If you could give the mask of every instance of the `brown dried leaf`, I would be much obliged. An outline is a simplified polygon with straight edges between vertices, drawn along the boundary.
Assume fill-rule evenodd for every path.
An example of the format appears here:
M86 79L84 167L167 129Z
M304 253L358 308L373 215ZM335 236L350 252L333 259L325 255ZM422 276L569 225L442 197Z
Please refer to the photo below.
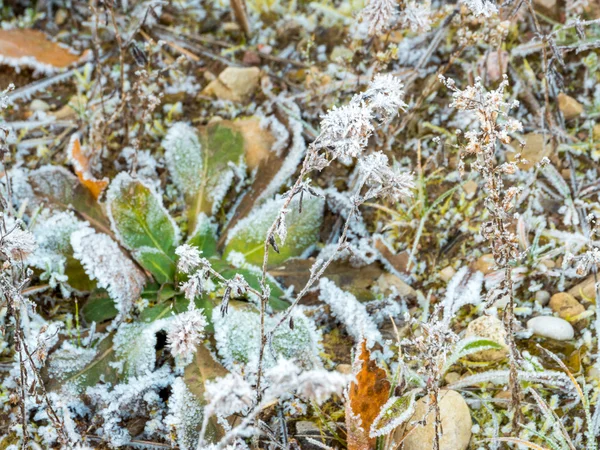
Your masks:
M96 200L107 186L109 181L106 177L101 180L96 179L90 172L89 161L86 155L82 151L79 139L75 138L71 141L70 150L70 160L81 183L88 189Z
M378 284L378 281L385 272L379 264L374 263L360 268L354 267L348 262L344 261L335 261L325 271L324 276L331 280L340 288L351 293L360 301L366 301L373 300L374 296L372 292L372 287ZM294 286L297 291L301 289L309 279L310 269L315 261L313 257L309 259L292 259L282 265L269 270L270 274L278 279L285 287Z
M368 450L375 449L376 439L369 437L369 431L380 410L389 398L391 385L387 379L387 372L380 368L375 361L370 359L370 352L366 345L366 341L362 340L361 349L356 362L361 364L360 370L356 375L356 381L350 384L349 395L346 406L347 446L348 450Z
M64 68L74 63L80 59L80 56L72 53L66 48L54 42L50 41L44 33L38 30L24 29L13 29L11 30L0 30L0 63L6 63L13 65L37 66L37 64L41 64L46 69L57 69Z

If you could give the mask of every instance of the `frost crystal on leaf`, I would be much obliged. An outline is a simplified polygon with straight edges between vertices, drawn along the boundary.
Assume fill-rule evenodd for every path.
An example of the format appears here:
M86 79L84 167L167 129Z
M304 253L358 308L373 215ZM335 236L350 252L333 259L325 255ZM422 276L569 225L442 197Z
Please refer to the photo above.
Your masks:
M184 273L188 274L199 265L201 261L200 256L201 252L197 248L192 246L188 244L183 244L178 247L175 252L179 258L177 266L180 271Z
M233 414L239 413L244 414L254 404L256 395L255 391L249 383L236 373L231 373L214 381L207 381L205 384L205 395L209 403L208 407L213 413L223 417L227 417Z
M167 341L173 355L187 358L195 352L202 339L207 322L202 309L192 309L174 317L171 323L167 336Z
M323 147L331 148L336 158L347 158L356 157L361 154L367 143L373 131L373 126L371 122L373 118L372 111L368 108L360 101L353 101L349 104L341 107L334 107L321 119L321 134L319 144Z
M369 188L364 196L365 200L377 197L384 197L396 202L413 195L411 191L415 187L413 179L411 175L404 172L400 172L389 167L388 162L388 158L381 152L375 152L365 156L359 160L359 169L365 181L366 186Z
M363 96L368 99L370 107L377 111L379 111L388 119L398 114L399 110L405 109L408 105L401 99L404 95L403 84L400 79L390 74L377 74L373 79L364 93Z
M410 28L410 30L414 32L421 31L429 31L431 27L431 5L429 0L422 1L408 0L405 4L400 16L400 22L402 26Z
M170 319L162 319L147 323L122 323L115 334L113 340L115 352L120 361L120 368L127 376L140 376L153 371L156 363L156 354L157 332L169 329Z
M480 272L471 273L466 265L460 269L452 278L449 283L447 289L443 302L443 320L448 324L457 311L463 306L469 304L476 305L481 302L480 294L483 282L483 274Z
M202 161L201 147L196 130L190 126L182 122L178 122L171 127L162 143L163 147L166 149L165 158L170 172L177 187L187 195L195 195L201 185L201 177L203 164Z
M15 260L23 260L34 251L36 244L35 239L31 232L22 229L21 224L14 221L10 221L10 225L6 220L8 226L6 231L4 234L2 228L0 228L0 253L4 254L7 258Z
M365 305L359 302L354 295L339 288L331 281L326 278L322 278L319 284L320 292L319 299L330 306L332 314L341 322L345 325L348 333L354 338L356 342L360 342L363 338L367 340L367 345L371 346L377 342L381 341L382 336L374 322L368 314Z
M368 25L368 31L371 36L382 34L389 29L397 17L397 9L398 3L394 0L369 0L368 4L361 12L359 18L363 22Z
M482 16L489 17L498 12L497 6L493 2L489 0L461 0L468 7L475 16L484 15Z
M117 308L122 316L126 315L130 309L134 301L140 297L145 281L145 276L141 271L123 252L116 243L107 235L98 233L90 227L85 227L71 234L71 244L74 251L74 255L82 264L87 274L90 278L98 281L98 286L107 290L110 296L115 302Z
M252 310L241 310L230 308L228 313L224 316L217 309L213 313L213 319L218 352L226 368L242 373L252 373L257 367L260 344L260 315ZM293 330L286 323L276 329L272 338L269 351L265 352L265 366L270 367L275 363L273 356L294 360L303 367L308 368L320 365L319 355L321 335L317 330L313 321L304 315L300 308L292 311ZM272 329L278 321L278 316L266 317L266 330Z
M182 450L194 450L198 441L199 431L199 427L202 422L203 413L203 409L202 405L193 393L189 391L183 379L179 377L173 382L172 389L172 394L169 399L168 408L169 413L164 420L167 426L176 429L177 443Z

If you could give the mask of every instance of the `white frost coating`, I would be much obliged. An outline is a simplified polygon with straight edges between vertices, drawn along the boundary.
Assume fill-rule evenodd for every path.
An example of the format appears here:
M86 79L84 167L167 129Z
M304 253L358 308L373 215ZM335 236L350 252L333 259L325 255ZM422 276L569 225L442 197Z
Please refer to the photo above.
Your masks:
M188 235L188 241L194 237L200 234L204 236L212 236L216 240L217 233L218 229L218 225L212 217L208 217L205 213L201 212L197 216L196 221L196 225L193 233Z
M164 420L167 427L176 429L177 443L182 450L195 450L199 435L199 428L202 422L203 414L203 407L195 396L190 392L182 378L178 377L173 383L172 387L172 393L169 399L168 408L168 414Z
M79 221L72 212L60 212L52 214L46 209L37 219L35 224L32 230L38 245L33 254L31 254L27 260L27 264L44 271L41 278L47 280L53 289L57 286L69 281L65 272L66 264L66 256L72 252L70 238L73 232L89 227L87 222ZM63 295L67 290L63 289Z
M382 340L382 337L376 325L369 315L364 304L360 303L355 296L338 288L334 283L326 278L322 278L319 284L320 292L319 299L330 306L332 314L341 322L345 325L348 333L354 338L356 342L360 342L364 337L369 347Z
M286 245L293 245L297 248L307 248L314 244L314 230L318 230L321 222L325 200L319 197L304 197L302 214L298 212L299 196L297 196L290 202L286 216L286 221L289 225L290 231ZM253 243L264 241L267 231L278 216L285 201L284 197L266 201L259 208L254 208L248 216L238 222L230 231L228 235L227 244L238 234L243 234L248 241ZM295 227L294 231L290 230Z
M416 391L410 392L401 397L391 397L384 405L381 409L378 415L372 424L369 434L371 438L388 435L399 426L411 418L415 409L415 404L414 400ZM394 408L395 403L404 406L404 401L409 401L404 410L396 408ZM385 421L386 425L380 426L381 421ZM392 416L396 413L396 417Z
M278 98L281 103L285 104L285 108L292 112L295 116L288 115L292 137L291 142L291 146L280 169L257 199L257 204L262 201L271 197L277 193L284 184L288 182L301 164L306 150L306 145L302 134L303 126L301 122L294 117L302 117L301 112L297 104L280 96Z
M237 373L231 373L213 381L207 381L205 384L205 396L209 403L210 414L216 414L222 417L226 417L237 413L246 414L249 408L254 404L256 397L256 393L252 386Z
M249 374L256 371L260 344L260 317L257 312L249 310L244 311L231 308L224 318L218 308L213 311L213 319L218 352L225 367L232 371ZM300 308L292 312L291 318L294 324L294 330L289 329L289 324L284 324L275 331L270 349L274 351L276 356L294 360L303 367L308 368L320 366L319 353L321 349L321 336L313 321L304 315ZM266 351L264 361L265 367L271 367L275 363L272 351ZM266 318L266 329L270 330L274 327L280 316Z
M202 178L201 176L203 164L202 157L202 148L196 130L186 123L179 122L171 126L161 145L165 148L165 159L169 170L178 189L186 195L196 195L201 186Z
M139 411L147 408L147 392L158 392L174 383L174 378L168 366L164 366L154 372L135 378L129 378L127 383L118 384L113 387L109 384L101 384L88 388L86 392L92 406L99 417L102 426L97 430L97 434L107 441L113 447L119 447L129 444L131 437L127 429L122 426L129 418L136 417Z
M287 129L274 115L269 115L271 116L262 117L260 121L260 128L269 130L271 134L275 139L275 141L270 150L278 156L280 156L287 146L288 141L290 137L290 134Z
M288 396L295 391L297 395L306 400L314 401L318 404L322 403L334 394L340 395L343 390L354 377L352 374L345 374L335 371L329 371L320 368L309 370L303 370L290 360L280 359L275 366L265 371L265 377L269 383L268 389L265 392L265 398L269 397L276 399Z
M112 202L127 195L126 191L131 183L138 182L148 189L150 193L156 200L159 211L149 211L156 216L161 212L166 216L171 225L174 235L174 246L180 241L181 235L180 229L163 204L161 197L151 185L149 185L144 181L139 179L135 179L125 172L121 172L114 178L106 192L106 212L111 224L111 228L120 242L126 247L125 242L118 229L112 213Z
M88 276L98 282L98 286L107 290L122 318L128 313L132 306L134 301L140 297L145 281L145 276L137 266L132 262L109 236L95 231L88 226L74 232L71 236L70 241L74 251L74 257L81 262Z
M493 2L489 0L462 0L462 3L466 5L476 17L482 15L488 17L498 12L497 6Z
M119 327L113 339L113 344L118 360L124 362L125 373L129 376L140 376L151 372L154 370L156 362L156 348L157 339L156 334L160 331L168 329L171 319L162 319L149 323L122 323Z
M55 352L51 357L48 367L48 373L50 377L62 381L71 374L79 372L83 369L92 361L96 354L96 348L87 348L75 345L69 341L65 341L60 349Z
M171 351L174 356L179 356L185 359L190 358L195 352L202 339L207 322L202 309L191 309L183 313L176 315L171 322L167 337L168 344ZM189 305L193 308L194 304L192 300Z
M49 64L42 63L33 57L29 56L25 56L17 58L0 55L0 65L6 65L15 69L16 73L20 73L20 70L24 67L30 68L34 70L34 75L51 75L61 71L61 69Z
M188 274L200 264L200 256L201 252L197 248L192 246L188 244L182 244L175 250L175 254L179 257L177 265L178 270L184 273Z
M9 217L4 217L6 229L6 233L0 228L0 254L4 254L8 258L17 261L21 261L27 258L36 248L36 240L34 236L30 231L22 229L21 223Z
M448 285L446 293L443 302L443 318L444 322L449 323L457 311L463 306L468 304L477 305L481 303L481 299L480 295L484 278L481 272L471 273L465 265L453 276Z
M398 15L398 3L393 0L369 0L366 6L360 13L358 17L359 21L368 29L368 34L371 36L376 36L384 33L396 22Z
M241 179L246 172L245 158L242 154L236 164L230 163L228 169L220 173L220 174L216 183L207 183L206 189L208 190L208 197L212 204L211 214L215 215L219 210L220 206L233 183L236 173L237 173Z
M15 203L20 206L27 201L32 201L34 194L28 179L29 173L26 168L18 167L20 168L14 168L9 171L9 174L12 196ZM8 195L5 188L7 186L3 180L0 184L0 190L7 199ZM1 180L5 179L3 175L0 179Z

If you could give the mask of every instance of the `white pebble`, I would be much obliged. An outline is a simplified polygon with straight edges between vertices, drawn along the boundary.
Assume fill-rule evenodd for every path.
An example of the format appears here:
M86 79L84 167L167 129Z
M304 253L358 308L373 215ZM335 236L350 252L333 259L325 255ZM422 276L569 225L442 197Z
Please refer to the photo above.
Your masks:
M565 320L557 317L549 316L539 316L529 320L527 323L527 328L533 331L536 335L562 341L574 339L574 328Z
M35 112L36 111L47 111L51 108L49 104L43 101L38 99L35 99L30 103L29 108L30 110Z

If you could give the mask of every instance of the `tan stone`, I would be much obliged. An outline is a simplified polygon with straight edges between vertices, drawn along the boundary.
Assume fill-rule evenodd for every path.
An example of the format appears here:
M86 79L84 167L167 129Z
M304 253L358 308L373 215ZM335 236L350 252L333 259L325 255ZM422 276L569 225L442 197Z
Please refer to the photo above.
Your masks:
M505 348L494 350L485 350L477 352L467 356L468 360L480 362L493 362L500 361L506 358L508 354L508 347L506 343L507 334L503 323L498 318L491 316L482 316L469 323L465 335L466 338L478 336L476 337L486 338L496 342Z
M210 82L202 92L206 95L212 95L220 99L236 102L242 102L248 99L258 86L260 78L260 70L256 67L242 68L228 67L219 74L218 78Z
M456 270L451 266L447 266L438 273L440 277L443 281L447 282L456 274Z
M439 394L439 405L442 430L439 445L440 450L464 450L468 448L471 437L472 420L468 406L463 398L458 392L450 390L442 390ZM434 447L435 431L435 411L429 403L431 397L425 396L416 402L414 415L411 422L424 420L424 425L415 425L415 429L404 427L395 431L394 440L399 443L405 433L410 434L404 439L403 450L430 450Z
M461 377L459 373L455 372L449 372L444 376L444 380L447 384L451 384L456 382L460 380Z
M494 402L497 406L503 409L507 409L510 403L511 399L511 392L508 390L502 390L497 393L494 397L495 401Z
M570 289L569 289L568 293L577 299L588 298L595 298L595 280L593 275L590 276Z
M579 116L583 113L584 109L582 104L575 99L563 93L560 93L557 98L560 111L562 112L566 120L568 121L575 118Z
M492 254L484 254L475 261L471 266L473 270L482 272L485 275L490 273L495 270L495 262Z
M468 198L472 198L475 194L478 188L478 184L473 180L468 180L462 185L462 189L463 189L467 197Z
M557 313L562 318L572 323L577 321L576 317L585 311L585 309L571 294L562 292L555 294L551 297L549 305L553 311Z
M378 286L384 294L390 293L392 288L395 288L397 293L401 296L416 297L416 291L409 285L397 276L393 274L385 272L377 280Z
M348 364L339 364L336 366L336 370L341 373L344 374L352 374L352 365Z

